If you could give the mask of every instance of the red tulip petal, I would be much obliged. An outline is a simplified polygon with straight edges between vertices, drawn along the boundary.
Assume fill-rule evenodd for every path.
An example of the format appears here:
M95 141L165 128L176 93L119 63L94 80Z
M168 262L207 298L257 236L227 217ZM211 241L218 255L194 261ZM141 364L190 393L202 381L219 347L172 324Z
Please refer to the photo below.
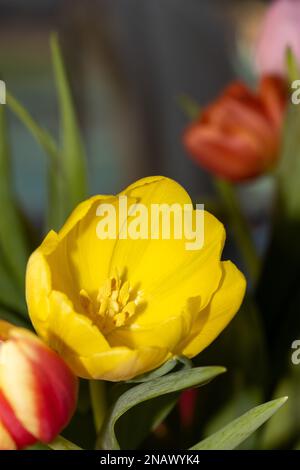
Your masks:
M253 92L241 82L237 81L231 84L218 99L205 109L198 120L188 127L183 137L184 145L193 158L205 168L215 174L233 181L240 181L252 178L266 172L275 165L279 152L280 138L285 106L287 101L287 93L284 81L275 76L262 78L257 94Z
M31 445L36 442L36 438L25 429L20 422L16 416L9 402L4 395L0 389L0 422L2 422L5 428L8 432L15 443L16 447L20 449L25 447ZM0 435L0 448L2 448L1 439L1 432ZM7 441L7 435L6 438Z
M7 430L4 425L0 419L0 450L16 450L17 448L16 444Z
M260 84L260 93L261 99L264 105L266 114L274 126L277 132L281 132L283 121L284 116L284 112L286 108L287 102L287 96L288 94L286 81L279 77L275 76L266 76L261 79Z
M261 169L261 161L255 147L255 143L248 139L247 140L237 135L234 137L225 136L210 128L203 128L199 127L194 129L190 128L184 135L184 142L187 149L197 162L210 171L222 177L223 176L233 181L243 180L254 176L260 173Z
M31 362L31 366L35 384L37 414L39 415L39 439L44 442L50 442L68 423L74 411L77 395L77 380L66 365L57 354L47 348L43 347L35 352L30 343L20 342L21 349Z

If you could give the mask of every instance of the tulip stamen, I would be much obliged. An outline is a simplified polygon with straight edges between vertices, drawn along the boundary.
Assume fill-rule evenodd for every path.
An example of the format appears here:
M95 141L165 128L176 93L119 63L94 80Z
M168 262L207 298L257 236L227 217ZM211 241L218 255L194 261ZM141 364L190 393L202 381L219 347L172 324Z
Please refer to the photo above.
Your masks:
M93 301L87 292L83 288L80 292L80 297L82 306L85 312L104 334L108 334L114 329L125 325L129 318L133 316L136 312L136 308L138 303L138 297L131 299L132 289L128 280L123 283L117 273L112 277L107 279L100 288L97 295L96 302Z

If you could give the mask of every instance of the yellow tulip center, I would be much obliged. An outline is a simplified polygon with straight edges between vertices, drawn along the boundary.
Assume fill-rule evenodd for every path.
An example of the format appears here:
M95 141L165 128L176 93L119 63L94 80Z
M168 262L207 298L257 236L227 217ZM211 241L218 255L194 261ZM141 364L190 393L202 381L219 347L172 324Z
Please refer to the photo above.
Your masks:
M116 275L106 280L98 291L96 299L93 301L90 295L83 288L80 292L81 303L85 312L104 334L108 334L114 329L125 325L128 319L134 315L139 301L139 297L137 294L133 300L132 297L132 290L129 281L122 282L118 275Z

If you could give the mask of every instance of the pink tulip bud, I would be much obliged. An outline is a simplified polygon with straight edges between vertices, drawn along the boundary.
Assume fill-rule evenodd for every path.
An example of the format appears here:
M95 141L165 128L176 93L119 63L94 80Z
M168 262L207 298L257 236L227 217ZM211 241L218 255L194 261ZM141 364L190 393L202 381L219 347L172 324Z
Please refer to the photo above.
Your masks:
M261 31L259 35L255 57L257 69L260 74L275 74L286 75L285 56L288 47L292 49L293 53L300 63L300 0L275 0L268 9L262 23Z
M24 448L38 441L51 442L56 436L68 423L75 409L76 404L78 383L76 378L60 357L33 334L24 329L16 327L6 322L0 320L0 450L7 449L11 450Z

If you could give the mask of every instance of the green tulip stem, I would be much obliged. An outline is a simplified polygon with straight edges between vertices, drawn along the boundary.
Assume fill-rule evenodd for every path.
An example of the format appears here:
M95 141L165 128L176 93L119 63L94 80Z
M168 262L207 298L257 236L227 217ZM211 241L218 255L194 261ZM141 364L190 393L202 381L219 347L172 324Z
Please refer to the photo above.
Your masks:
M103 422L106 414L107 409L106 396L106 387L104 382L99 380L89 380L90 391L90 395L93 414L95 427L97 433L99 433L102 427Z
M219 194L228 216L230 227L232 227L236 241L239 247L249 273L253 282L255 283L258 277L260 269L260 260L255 247L248 224L241 210L240 204L234 187L232 184L224 180L215 178L215 184Z

